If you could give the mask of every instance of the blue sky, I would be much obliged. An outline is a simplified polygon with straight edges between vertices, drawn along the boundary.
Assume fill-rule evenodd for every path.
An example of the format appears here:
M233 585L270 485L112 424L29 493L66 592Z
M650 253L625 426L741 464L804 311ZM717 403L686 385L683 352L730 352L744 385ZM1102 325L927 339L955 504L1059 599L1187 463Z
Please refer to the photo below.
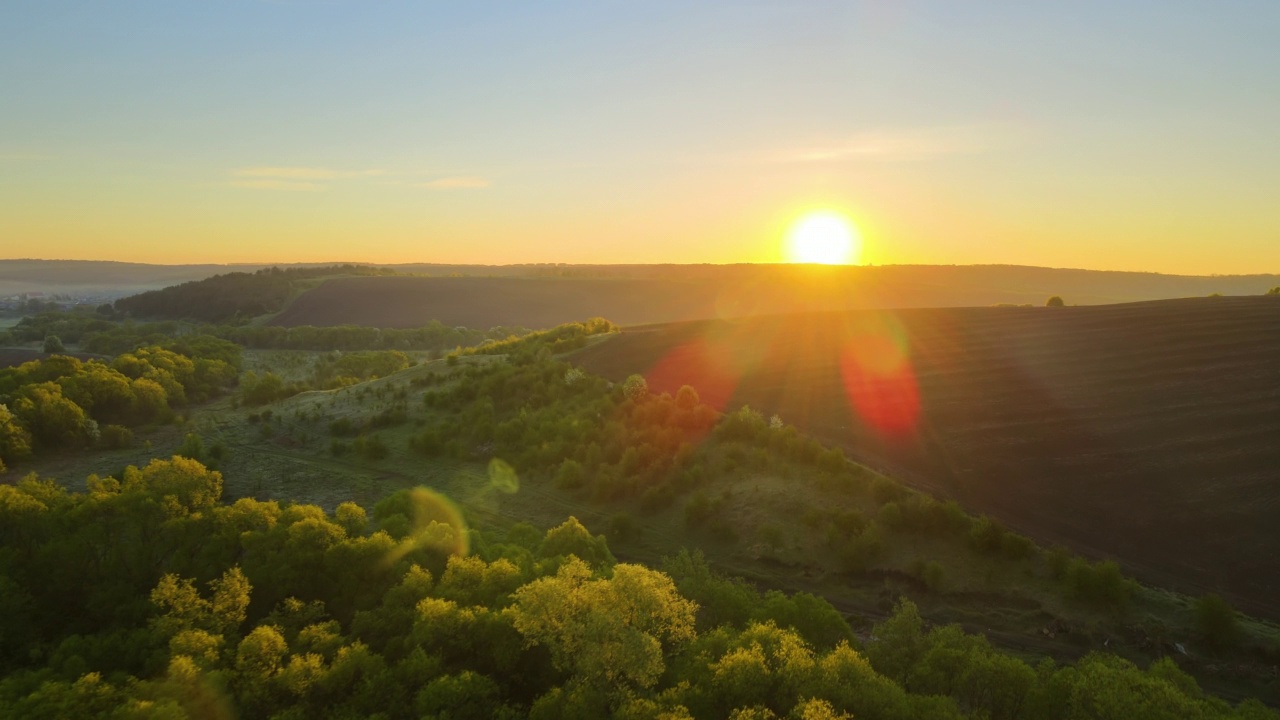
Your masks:
M178 261L394 260L457 262L722 262L778 260L784 227L808 209L846 212L862 230L870 262L996 262L1193 272L1280 271L1280 94L1280 3L636 2L220 2L8 2L0 11L0 255Z

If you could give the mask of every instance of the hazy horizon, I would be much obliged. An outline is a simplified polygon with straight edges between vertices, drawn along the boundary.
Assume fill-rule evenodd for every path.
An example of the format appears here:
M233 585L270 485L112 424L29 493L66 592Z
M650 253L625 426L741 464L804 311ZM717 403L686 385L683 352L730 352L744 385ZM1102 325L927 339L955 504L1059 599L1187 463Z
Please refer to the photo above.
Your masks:
M738 263L783 261L785 229L807 210L847 215L863 236L862 261L877 264L1000 264L1191 274L1238 274L1279 267L1280 102L1271 41L1280 31L1280 7L1267 3L1062 6L770 2L624 5L569 2L534 6L319 3L297 1L172 5L153 2L15 5L0 9L0 94L12 101L0 121L0 233L6 253L170 264L324 262L357 246L369 263L510 264Z
M759 266L763 267L790 266L797 263L784 260L752 262L665 262L661 261L629 263L618 262L608 263L541 261L481 263L459 262L409 261L374 262L358 260L297 260L248 262L244 261L174 262L170 263L107 259L12 257L0 258L0 262L89 263L114 263L166 267L205 266L238 267L262 267L304 265L311 266L329 266L352 265L378 267L433 265L445 267L494 267L549 266L574 267L723 266ZM1263 277L1280 275L1280 271L1261 270L1250 272L1226 273L1184 273L1105 268L1040 266L1011 263L859 263L828 266L855 268L1018 268L1056 271L1146 274L1191 277Z

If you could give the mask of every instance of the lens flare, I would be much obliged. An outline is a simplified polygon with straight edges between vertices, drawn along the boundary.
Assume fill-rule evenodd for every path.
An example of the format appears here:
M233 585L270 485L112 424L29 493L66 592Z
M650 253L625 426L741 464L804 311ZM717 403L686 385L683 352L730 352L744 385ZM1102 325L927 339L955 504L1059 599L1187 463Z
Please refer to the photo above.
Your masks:
M470 536L464 517L458 507L446 496L424 487L418 487L411 490L408 497L412 523L410 531L391 553L387 561L393 564L413 551L425 549L433 550L450 555L465 555L469 554Z
M724 362L722 356L711 349L705 341L698 340L674 348L660 359L646 374L646 380L653 391L673 392L685 384L695 388L702 402L718 410L723 409L736 390L738 378L730 364Z
M890 318L883 316L856 329L840 352L840 371L845 390L851 405L861 420L881 435L900 438L913 434L918 424L921 408L919 387L909 356L907 338L901 326Z
M491 487L505 494L516 494L519 490L519 479L517 473L511 465L501 459L493 458L489 464L487 473Z

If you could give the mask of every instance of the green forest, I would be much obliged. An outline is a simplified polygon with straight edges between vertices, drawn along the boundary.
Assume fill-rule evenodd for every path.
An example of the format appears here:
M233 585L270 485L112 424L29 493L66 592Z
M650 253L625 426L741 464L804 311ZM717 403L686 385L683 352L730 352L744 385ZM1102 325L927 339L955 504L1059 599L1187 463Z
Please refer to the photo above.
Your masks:
M934 604L991 596L1058 608L1105 633L1147 615L1170 629L1183 619L1115 565L1052 548L866 469L782 421L745 407L726 413L709 406L687 385L674 395L652 393L639 375L616 385L573 366L566 355L618 330L604 319L488 339L426 361L367 341L299 355L277 371L247 368L244 345L191 326L159 325L140 335L113 317L95 331L118 341L111 358L83 360L57 354L0 371L0 457L9 467L0 490L0 717L243 718L1280 718L1260 701L1209 693L1177 660L1170 641L1137 655L1098 644L1075 657L1009 650L957 624L930 622L912 597ZM520 501L520 487L610 520L591 529L567 512L545 525L477 512L427 487L403 487L363 506L349 500L322 507L287 496L227 495L222 441L206 446L189 420L217 405L219 416L248 423L267 445L312 436L330 456L377 469L392 461L488 467L489 491ZM885 579L906 587L873 621L838 609L822 595L725 574L707 553L747 544L775 564L799 553L848 586ZM1196 648L1269 663L1275 639L1214 595L1195 602ZM143 442L174 423L191 427L176 454L84 478L42 477L23 468L46 457L87 457ZM745 520L735 509L761 472L780 478L802 505L789 526ZM659 555L614 553L671 519Z
M713 573L697 554L679 553L658 569L616 561L606 542L572 518L545 532L521 523L496 533L469 530L439 497L425 490L398 492L370 510L345 502L329 513L316 506L248 499L221 503L222 476L193 460L177 457L123 470L121 478L90 477L82 494L32 476L0 488L1 647L0 715L5 717L262 718L919 718L1276 718L1256 700L1234 705L1207 695L1169 659L1144 670L1115 656L1092 654L1073 664L1026 663L953 626L927 627L908 600L861 641L829 605L814 596L765 593Z

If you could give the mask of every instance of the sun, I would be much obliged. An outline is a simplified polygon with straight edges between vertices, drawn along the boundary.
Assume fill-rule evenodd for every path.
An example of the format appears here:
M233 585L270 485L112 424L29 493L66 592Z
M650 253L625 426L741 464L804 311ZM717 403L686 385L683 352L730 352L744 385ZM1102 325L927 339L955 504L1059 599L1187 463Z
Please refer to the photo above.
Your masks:
M787 237L787 252L790 262L837 265L857 263L861 248L861 241L853 224L845 217L837 213L824 211L810 213L799 218L789 231Z

